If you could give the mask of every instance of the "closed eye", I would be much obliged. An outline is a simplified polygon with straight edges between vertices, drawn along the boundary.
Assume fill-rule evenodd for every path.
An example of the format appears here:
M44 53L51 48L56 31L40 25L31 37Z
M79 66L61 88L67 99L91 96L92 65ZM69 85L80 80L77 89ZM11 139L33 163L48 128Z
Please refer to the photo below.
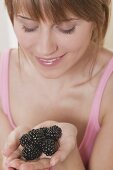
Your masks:
M36 31L38 27L31 28L25 27L27 26L22 26L22 29L26 32L32 32Z
M59 29L60 31L66 34L70 34L74 32L75 30L75 26L74 26L70 29L64 29L66 30L62 29Z

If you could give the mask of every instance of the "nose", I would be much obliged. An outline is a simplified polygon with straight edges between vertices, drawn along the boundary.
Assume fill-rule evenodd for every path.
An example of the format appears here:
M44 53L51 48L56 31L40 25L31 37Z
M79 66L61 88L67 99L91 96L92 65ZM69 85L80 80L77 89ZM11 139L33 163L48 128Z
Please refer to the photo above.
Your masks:
M55 37L52 33L53 32L47 31L43 32L41 32L39 37L39 41L37 42L39 42L37 46L37 50L39 55L42 56L49 56L53 54L57 51L58 48Z

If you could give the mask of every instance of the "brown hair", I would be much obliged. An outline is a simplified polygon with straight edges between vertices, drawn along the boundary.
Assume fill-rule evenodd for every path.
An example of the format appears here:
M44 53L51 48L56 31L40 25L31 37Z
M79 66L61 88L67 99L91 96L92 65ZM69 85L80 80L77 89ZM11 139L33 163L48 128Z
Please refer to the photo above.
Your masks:
M66 19L68 18L68 14L71 13L84 19L84 20L91 21L95 23L96 27L93 34L93 40L99 43L100 45L103 41L107 30L109 19L109 5L111 1L112 0L81 0L83 1L77 0L5 0L6 7L7 7L10 18L13 24L14 15L16 15L20 12L24 12L23 13L27 12L31 17L31 18L35 19L39 21L42 19L43 20L45 20L44 14L52 21L57 23L58 22L64 19ZM43 7L43 11L42 9Z

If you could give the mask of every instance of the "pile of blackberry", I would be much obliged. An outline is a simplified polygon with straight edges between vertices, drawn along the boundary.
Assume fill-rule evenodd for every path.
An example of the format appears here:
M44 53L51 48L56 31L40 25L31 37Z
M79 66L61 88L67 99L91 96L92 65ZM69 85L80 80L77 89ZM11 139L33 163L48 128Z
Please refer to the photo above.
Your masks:
M40 157L42 153L47 154L45 155L50 156L52 155L57 151L59 147L59 143L58 141L62 134L62 132L61 128L55 125L50 127L49 128L45 127L37 129L33 129L27 133L23 135L20 139L20 145L23 147L21 155L25 160L34 160Z

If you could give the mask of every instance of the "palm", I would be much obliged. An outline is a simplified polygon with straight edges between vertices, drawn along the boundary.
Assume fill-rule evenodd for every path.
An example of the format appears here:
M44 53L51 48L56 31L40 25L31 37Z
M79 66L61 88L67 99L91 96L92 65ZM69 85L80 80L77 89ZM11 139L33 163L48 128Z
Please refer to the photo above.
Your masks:
M49 127L55 125L59 126L62 130L62 135L59 141L60 146L57 152L49 159L45 155L41 157L42 158L36 161L26 162L23 160L21 160L19 159L20 155L20 151L18 143L19 138L25 133L25 127L22 128L22 127L19 129L19 128L12 133L9 138L11 144L11 139L14 139L15 137L15 141L13 141L13 145L9 147L13 148L10 155L9 156L10 162L10 166L14 168L19 169L19 167L25 165L23 166L29 167L29 170L30 170L30 165L32 169L37 166L37 169L44 169L52 165L52 166L56 164L57 162L65 160L66 158L73 150L76 144L76 140L77 130L75 126L71 124L67 123L61 123L54 121L47 121L45 122L40 124L34 127L36 129L42 127ZM21 134L21 136L17 136L20 134ZM20 130L21 129L21 133ZM16 144L16 148L15 146ZM14 149L13 147L14 145Z

